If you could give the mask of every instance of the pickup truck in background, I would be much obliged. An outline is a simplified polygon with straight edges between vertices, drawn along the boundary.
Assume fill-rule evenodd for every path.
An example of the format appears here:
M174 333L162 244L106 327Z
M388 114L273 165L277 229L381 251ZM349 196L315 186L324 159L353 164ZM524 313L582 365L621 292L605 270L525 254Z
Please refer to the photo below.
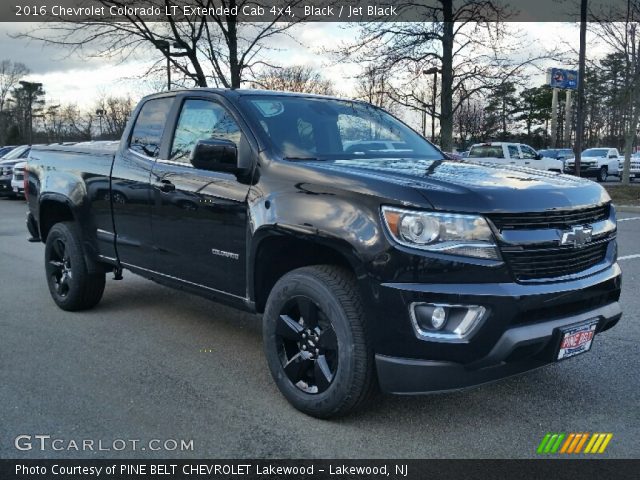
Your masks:
M600 182L606 181L609 175L620 176L622 172L620 168L620 160L625 160L620 155L616 148L591 148L583 151L581 155L581 176L588 177L594 177ZM575 158L566 159L564 172L570 174L575 174Z
M527 145L518 143L498 142L490 142L488 143L476 144L471 147L466 160L470 162L493 163L501 165L511 165L550 171L558 173L562 173L564 164L563 161L557 159L544 157L536 152L534 149Z
M26 167L27 225L33 239L45 242L44 267L51 296L58 307L70 311L94 308L103 296L106 272L121 280L123 268L168 286L192 292L262 316L264 353L273 379L288 402L309 415L326 418L347 413L364 404L378 388L390 393L411 394L462 388L514 375L588 351L596 335L614 326L620 319L621 272L617 262L616 213L603 187L584 179L521 168L449 161L427 140L385 111L363 102L308 95L246 90L193 89L152 95L140 101L118 145L106 144L34 147ZM365 148L370 142L385 142L383 151Z
M630 166L629 173L630 181L632 181L636 178L640 178L640 153L636 153L632 154L630 160ZM619 160L618 169L619 167L620 176L622 176L624 167L624 155L622 155Z

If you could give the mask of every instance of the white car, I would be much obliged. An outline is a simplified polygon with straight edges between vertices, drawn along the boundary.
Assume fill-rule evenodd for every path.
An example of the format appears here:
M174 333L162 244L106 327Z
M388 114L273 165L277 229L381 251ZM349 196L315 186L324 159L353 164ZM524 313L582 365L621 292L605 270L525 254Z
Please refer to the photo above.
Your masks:
M616 148L601 147L603 148L590 148L582 152L581 157L581 162L580 175L586 177L595 177L600 182L604 182L609 175L620 176L621 172L620 167L621 156ZM575 158L566 159L565 166L565 173L575 174Z
M20 162L15 164L13 168L13 175L11 181L11 186L14 194L19 195L24 195L24 178L25 170L27 162Z
M492 163L504 165L512 165L538 169L562 173L563 169L563 162L560 160L544 157L540 155L531 147L525 144L505 142L490 142L486 143L476 144L471 147L468 155L465 159L469 162L474 163Z
M636 153L631 156L630 170L629 175L631 182L635 178L640 178L640 154ZM624 162L624 156L619 161L619 166L620 176L624 175L623 174Z

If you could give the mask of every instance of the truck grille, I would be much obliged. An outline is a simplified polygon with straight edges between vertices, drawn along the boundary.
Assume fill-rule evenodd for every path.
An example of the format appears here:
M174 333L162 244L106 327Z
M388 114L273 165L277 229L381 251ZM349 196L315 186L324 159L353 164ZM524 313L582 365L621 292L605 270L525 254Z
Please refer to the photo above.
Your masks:
M490 215L489 218L500 231L505 230L557 229L564 230L576 225L586 225L607 219L610 213L610 204L582 209L559 211L538 212L530 213L511 213Z
M502 254L514 274L518 280L526 280L558 277L577 273L590 268L603 261L605 257L610 238L608 238L583 247L565 246L548 248L532 247L522 247L521 251L503 249Z
M24 179L24 174L22 173L14 172L14 180L19 181L23 181Z

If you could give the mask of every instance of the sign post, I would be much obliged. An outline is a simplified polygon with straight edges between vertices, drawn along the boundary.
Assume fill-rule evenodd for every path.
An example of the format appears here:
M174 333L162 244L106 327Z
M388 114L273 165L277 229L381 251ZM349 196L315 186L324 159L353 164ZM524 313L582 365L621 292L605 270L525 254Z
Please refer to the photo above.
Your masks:
M551 148L555 148L557 141L558 94L560 89L566 90L565 117L565 123L563 143L565 147L570 147L572 111L571 98L571 90L578 89L578 72L574 70L570 70L558 68L551 68L547 70L547 83L553 88L552 105L551 132Z

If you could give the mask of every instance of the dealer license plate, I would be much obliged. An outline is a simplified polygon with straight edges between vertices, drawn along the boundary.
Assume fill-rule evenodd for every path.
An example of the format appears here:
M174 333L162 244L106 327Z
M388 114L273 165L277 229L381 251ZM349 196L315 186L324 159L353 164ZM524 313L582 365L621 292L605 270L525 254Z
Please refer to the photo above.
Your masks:
M564 359L586 352L590 350L598 322L596 321L598 320L572 327L562 331L562 335L559 350L557 357L558 360Z

